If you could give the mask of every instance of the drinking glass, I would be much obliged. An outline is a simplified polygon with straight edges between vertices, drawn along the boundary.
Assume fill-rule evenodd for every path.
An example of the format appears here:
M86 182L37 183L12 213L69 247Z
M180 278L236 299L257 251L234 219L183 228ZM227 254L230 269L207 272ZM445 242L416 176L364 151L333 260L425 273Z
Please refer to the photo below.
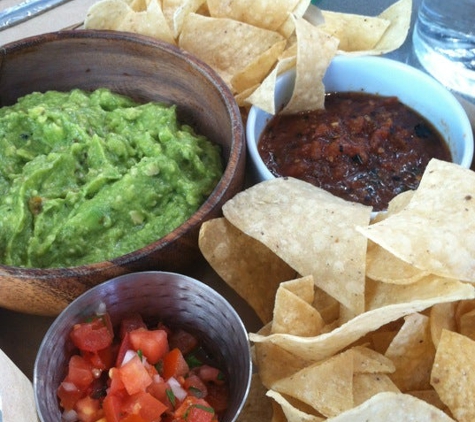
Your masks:
M413 46L415 54L424 69L448 88L471 98L475 98L475 0L422 0L418 12L413 34Z

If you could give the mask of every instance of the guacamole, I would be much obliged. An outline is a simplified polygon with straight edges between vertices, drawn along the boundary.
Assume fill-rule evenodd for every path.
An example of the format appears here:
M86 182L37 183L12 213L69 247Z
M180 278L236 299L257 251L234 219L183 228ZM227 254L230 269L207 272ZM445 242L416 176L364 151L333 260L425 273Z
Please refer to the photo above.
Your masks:
M177 122L176 107L155 103L139 104L126 97L113 93L106 89L99 89L90 93L84 91L33 93L22 98L14 105L0 108L0 262L7 265L43 268L76 266L114 258L142 247L159 239L180 225L198 209L218 183L223 171L220 148L188 127Z

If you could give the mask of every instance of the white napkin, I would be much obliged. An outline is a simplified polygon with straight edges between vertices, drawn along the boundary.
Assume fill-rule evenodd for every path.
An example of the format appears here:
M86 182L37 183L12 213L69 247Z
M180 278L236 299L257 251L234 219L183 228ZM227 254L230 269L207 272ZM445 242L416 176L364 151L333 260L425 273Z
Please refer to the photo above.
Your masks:
M25 375L0 348L0 398L1 396L3 422L16 422L23 421L34 422L38 420L35 403L32 383Z
M11 27L0 32L0 46L19 39L44 33L57 31L66 28L82 23L90 6L99 0L72 0L64 4L24 22ZM16 5L22 2L22 0L0 0L0 11Z

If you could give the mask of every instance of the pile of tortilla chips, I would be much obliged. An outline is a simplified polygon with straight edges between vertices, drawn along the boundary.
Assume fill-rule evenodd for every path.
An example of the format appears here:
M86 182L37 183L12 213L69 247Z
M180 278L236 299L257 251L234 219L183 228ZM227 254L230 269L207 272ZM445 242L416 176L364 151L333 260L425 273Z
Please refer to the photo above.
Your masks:
M224 217L204 222L200 232L199 244L204 257L227 284L246 300L263 322L262 329L250 335L257 372L250 402L241 416L240 421L384 421L453 421L466 422L475 420L475 273L475 173L458 165L434 159L429 163L417 190L398 195L386 211L371 221L371 208L343 200L305 182L290 178L278 178L259 183L238 194L223 206ZM268 406L252 404L265 399Z
M378 16L369 16L321 11L311 4L309 0L101 0L89 8L84 24L86 29L103 29L133 32L157 38L176 45L198 57L212 67L230 87L239 105L246 108L254 104L274 114L274 88L277 75L291 68L296 68L296 78L294 92L285 111L292 112L323 107L324 87L321 80L334 54L382 54L397 49L406 38L410 24L412 0L399 0Z

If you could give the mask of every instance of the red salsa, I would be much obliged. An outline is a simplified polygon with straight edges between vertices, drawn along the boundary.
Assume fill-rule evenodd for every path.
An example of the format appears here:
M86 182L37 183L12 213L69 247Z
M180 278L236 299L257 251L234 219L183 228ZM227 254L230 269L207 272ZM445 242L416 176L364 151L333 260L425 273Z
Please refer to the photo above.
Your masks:
M70 358L65 377L58 389L58 397L63 413L63 420L87 422L217 422L228 406L229 392L227 379L200 343L197 337L181 329L173 330L161 323L147 326L140 315L134 314L123 319L115 333L112 327L109 314L94 317L72 327L70 337L78 352Z
M286 176L301 179L320 187L344 199L372 206L377 211L386 209L389 201L398 194L404 191L417 188L427 163L432 157L451 162L451 155L447 145L436 129L422 116L399 101L397 97L387 97L357 92L327 93L324 110L304 112L292 115L277 114L268 123L259 141L258 148L264 163L275 176Z

